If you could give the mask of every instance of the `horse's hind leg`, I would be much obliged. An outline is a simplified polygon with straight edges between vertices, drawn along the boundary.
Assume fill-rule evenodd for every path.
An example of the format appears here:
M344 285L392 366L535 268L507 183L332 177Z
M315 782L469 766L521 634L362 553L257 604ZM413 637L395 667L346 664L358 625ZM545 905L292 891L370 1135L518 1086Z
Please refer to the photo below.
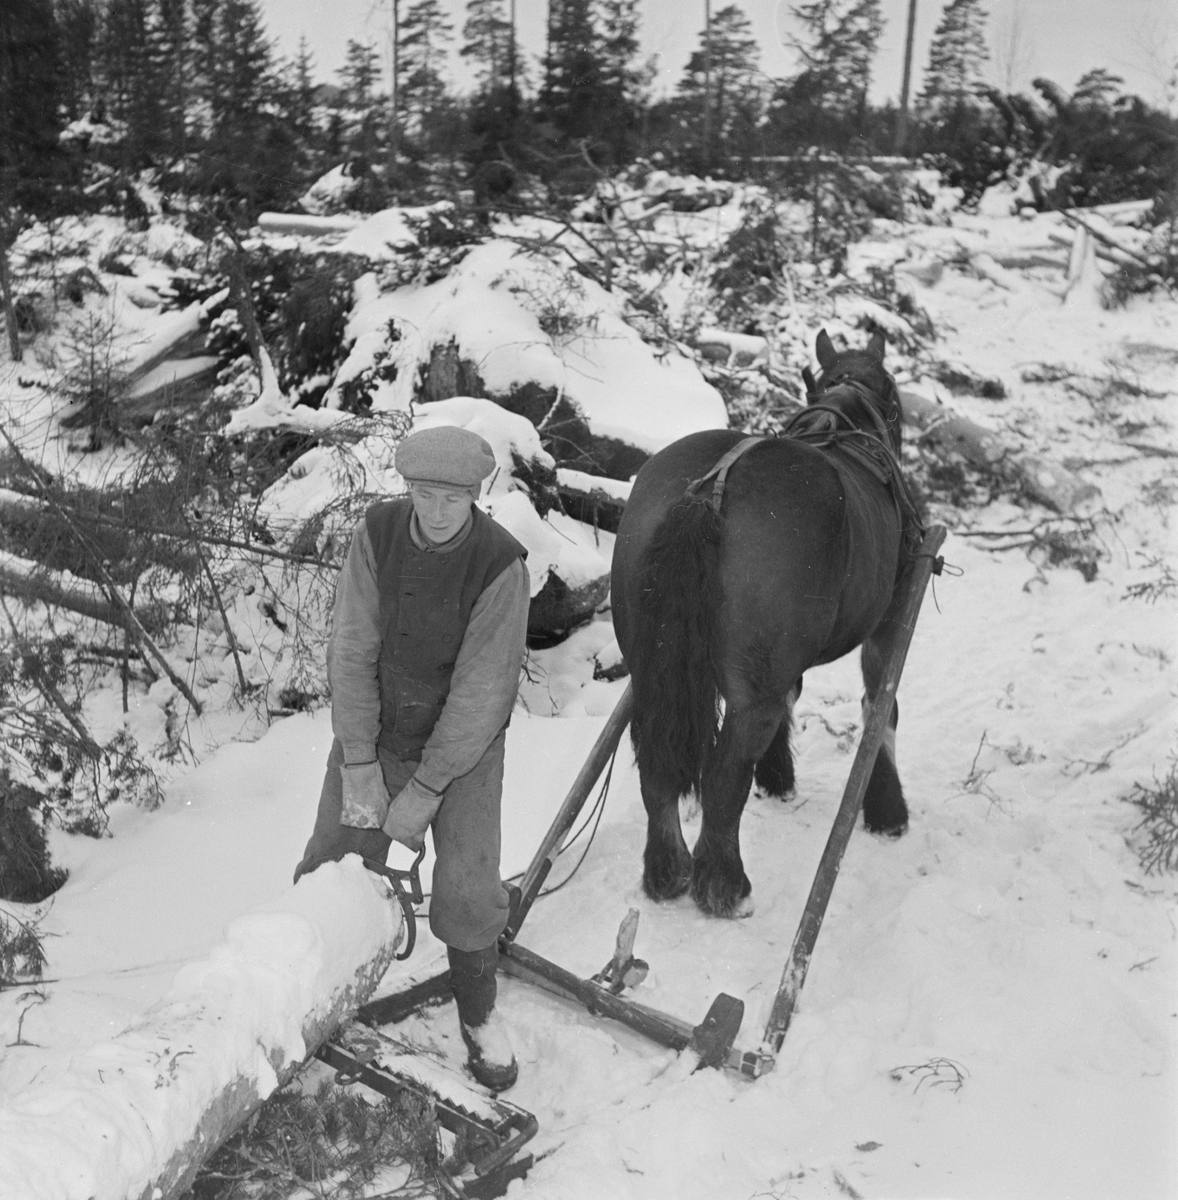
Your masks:
M863 807L865 826L870 831L897 837L904 833L908 824L908 811L895 762L895 734L898 721L898 704L893 700L887 728L864 795ZM864 717L879 693L884 663L889 650L891 625L886 619L862 646L861 663L866 692L863 702Z
M705 913L723 917L748 916L751 912L751 883L744 872L739 843L739 825L753 779L754 767L780 729L783 714L780 708L774 711L728 707L717 742L703 772L701 797L702 827L693 852L692 897Z
M654 900L669 900L683 895L692 882L692 858L683 837L679 813L679 798L675 789L658 785L652 780L641 774L640 779L642 797L648 816L646 845L644 855L643 887L647 895Z
M784 798L794 791L795 783L794 761L790 742L793 706L801 692L801 678L789 692L787 711L769 745L756 764L754 778L759 788L769 796Z

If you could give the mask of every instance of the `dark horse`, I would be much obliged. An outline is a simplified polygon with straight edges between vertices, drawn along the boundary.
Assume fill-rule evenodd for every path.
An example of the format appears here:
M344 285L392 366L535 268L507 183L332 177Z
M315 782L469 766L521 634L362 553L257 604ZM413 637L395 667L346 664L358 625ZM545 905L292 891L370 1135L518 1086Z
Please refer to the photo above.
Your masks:
M865 350L839 353L824 330L817 338L820 379L805 371L810 401L780 437L760 439L730 455L746 438L737 431L707 431L685 436L649 459L637 476L617 536L612 569L613 622L635 689L632 734L649 825L644 858L644 891L656 900L675 898L688 890L706 913L728 917L751 913L750 886L740 855L739 823L754 778L767 793L781 797L792 790L791 712L807 668L837 659L860 645L867 704L875 696L894 629L897 585L920 538L920 520L899 471L902 414L895 382L883 365L884 339L875 334ZM895 835L904 832L909 815L894 761L895 706L862 805L868 830ZM678 798L693 791L701 797L702 827L693 852L689 852L680 825Z

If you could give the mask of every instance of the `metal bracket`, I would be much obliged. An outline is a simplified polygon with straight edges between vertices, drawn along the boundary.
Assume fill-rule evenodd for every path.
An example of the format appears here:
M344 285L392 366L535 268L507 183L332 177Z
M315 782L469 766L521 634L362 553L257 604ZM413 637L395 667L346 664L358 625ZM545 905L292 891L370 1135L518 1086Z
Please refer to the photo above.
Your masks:
M372 859L364 858L363 862L367 869L385 878L391 886L400 906L406 925L406 945L404 951L394 955L395 961L403 961L411 955L416 943L416 913L411 905L424 903L424 895L420 882L419 869L425 854L424 842L409 869L405 870L396 869ZM402 884L408 884L410 890L407 895Z

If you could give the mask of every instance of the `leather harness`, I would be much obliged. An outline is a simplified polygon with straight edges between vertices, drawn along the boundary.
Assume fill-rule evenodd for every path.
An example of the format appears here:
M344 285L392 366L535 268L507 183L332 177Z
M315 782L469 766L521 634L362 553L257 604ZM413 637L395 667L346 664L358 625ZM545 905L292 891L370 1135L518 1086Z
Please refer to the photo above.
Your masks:
M808 388L809 404L791 417L779 435L746 436L721 456L709 471L688 485L686 495L697 498L708 481L713 481L710 502L714 512L720 514L729 471L740 458L757 445L789 437L821 449L840 449L889 489L902 529L907 523L908 531L905 541L923 535L923 524L905 481L899 461L889 445L890 435L887 425L877 408L878 400L872 391L856 380L840 379L822 389ZM850 424L849 418L839 408L816 401L822 395L843 388L851 388L865 399L876 428L873 434ZM834 429L828 425L807 427L815 413L831 414L835 419ZM839 429L840 422L848 427Z

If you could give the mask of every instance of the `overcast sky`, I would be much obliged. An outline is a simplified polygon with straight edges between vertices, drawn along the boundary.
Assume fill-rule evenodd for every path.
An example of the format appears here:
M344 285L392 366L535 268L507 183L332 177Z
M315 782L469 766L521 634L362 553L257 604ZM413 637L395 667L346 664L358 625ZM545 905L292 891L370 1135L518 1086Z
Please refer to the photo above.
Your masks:
M1124 77L1129 87L1155 103L1164 102L1167 56L1172 70L1178 51L1178 4L1173 0L994 0L990 3L991 81L1026 89L1033 74L1045 74L1069 89L1084 71L1101 65ZM334 79L350 37L387 46L390 0L262 0L269 31L283 55L295 55L301 34L308 39L321 79ZM659 90L673 88L691 51L697 46L704 21L704 0L643 0L642 52L659 56ZM761 67L771 78L789 74L795 61L785 36L791 28L789 0L741 0L739 6L749 17L762 48ZM872 94L877 101L899 95L908 0L882 0L886 24L874 70ZM940 18L944 0L918 0L912 90L918 91L931 35ZM542 50L546 0L515 0L521 43L536 55ZM444 0L460 36L466 0ZM724 6L725 0L712 0L713 12Z

